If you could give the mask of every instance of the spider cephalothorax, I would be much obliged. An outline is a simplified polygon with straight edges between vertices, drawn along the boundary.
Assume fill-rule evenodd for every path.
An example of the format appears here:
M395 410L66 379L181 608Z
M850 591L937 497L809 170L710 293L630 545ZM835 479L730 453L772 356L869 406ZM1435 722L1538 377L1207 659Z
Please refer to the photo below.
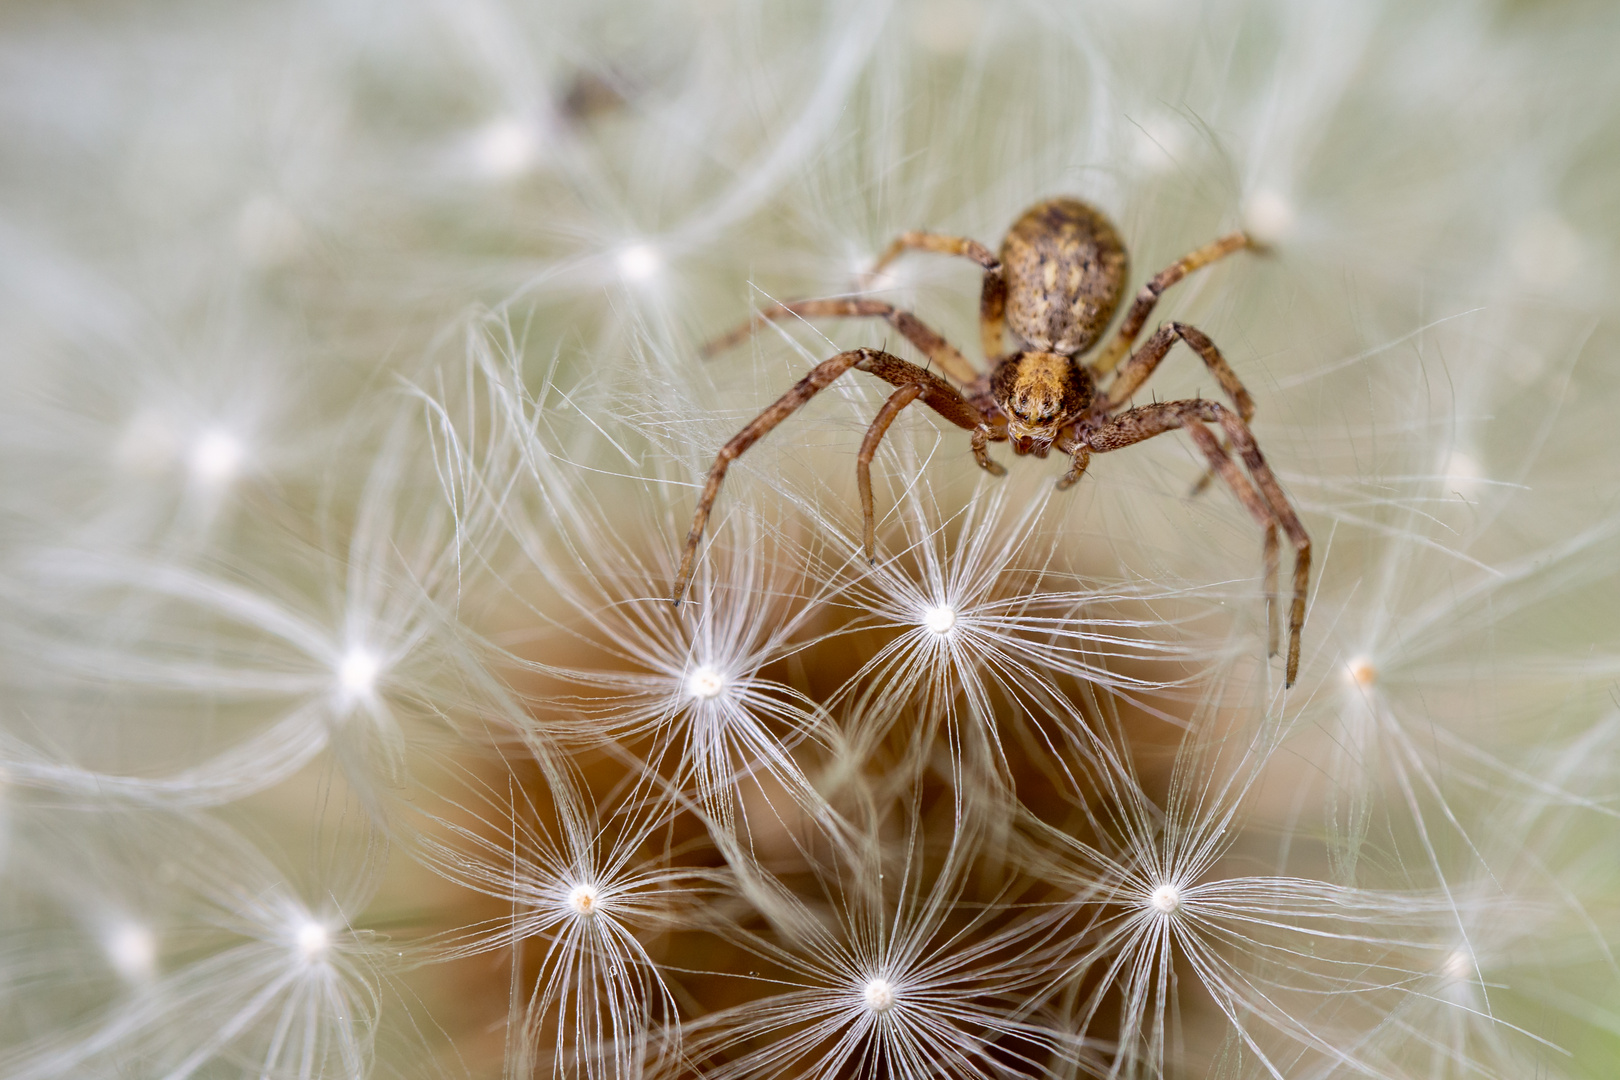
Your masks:
M993 474L1005 471L987 455L988 442L1009 442L1015 453L1045 458L1054 446L1072 459L1058 486L1069 487L1083 475L1092 453L1114 451L1174 429L1185 429L1209 463L1263 530L1271 647L1276 652L1275 586L1279 529L1296 550L1285 682L1291 686L1297 675L1310 560L1309 537L1257 446L1248 425L1254 409L1252 400L1213 342L1197 328L1177 322L1164 323L1135 353L1130 353L1161 293L1188 273L1252 244L1243 232L1228 234L1188 254L1143 285L1112 340L1089 362L1078 359L1099 340L1119 306L1128 272L1128 256L1112 224L1098 211L1077 199L1061 197L1041 202L1021 215L1004 239L1000 258L972 239L917 232L902 234L879 258L871 277L905 250L917 249L972 258L985 269L981 300L981 342L992 371L982 375L956 348L910 313L871 299L814 300L778 305L708 346L709 353L739 341L762 321L789 316L868 316L884 318L962 389L931 371L876 349L853 349L822 362L721 448L705 484L685 546L673 596L677 603L686 590L710 510L730 462L826 386L851 369L865 371L896 387L871 424L857 457L857 480L864 513L866 554L872 559L875 547L870 465L878 444L901 410L919 400L970 433L975 462ZM1124 408L1178 339L1197 352L1232 404L1195 398ZM1003 353L1008 331L1019 347ZM1103 392L1097 380L1113 375ZM1208 426L1220 427L1227 446Z
M1032 454L1044 458L1063 429L1079 421L1091 408L1095 395L1095 384L1088 372L1071 357L1051 352L1028 351L1011 354L1000 360L990 377L990 395L994 405L1003 415L1005 435L1017 454Z

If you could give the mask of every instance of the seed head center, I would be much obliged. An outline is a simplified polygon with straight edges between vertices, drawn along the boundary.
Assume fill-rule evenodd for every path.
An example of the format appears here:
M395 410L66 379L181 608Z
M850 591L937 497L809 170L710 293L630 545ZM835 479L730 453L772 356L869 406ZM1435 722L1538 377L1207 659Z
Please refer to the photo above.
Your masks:
M654 246L646 243L635 243L624 248L617 254L617 263L620 274L626 281L639 282L647 280L659 272L661 264L660 254Z
M244 453L243 445L229 432L219 429L210 429L202 434L191 447L190 464L193 475L198 479L209 484L221 484L233 478L239 469Z
M326 952L330 944L330 936L326 927L313 919L299 925L295 933L295 943L297 951L306 961L313 962L320 960Z
M581 917L593 916L599 907L600 899L599 893L595 886L588 884L581 884L573 887L569 892L566 903L570 911L574 914Z
M1167 883L1156 887L1149 896L1148 903L1151 908L1160 913L1168 915L1178 910L1182 902L1181 891L1173 885Z
M379 660L369 652L361 648L353 648L343 658L339 667L339 681L344 691L351 697L357 698L369 696L374 689L376 679L380 670Z
M686 689L691 696L703 700L712 700L724 692L727 680L723 674L710 665L703 665L691 671L686 679Z
M923 613L922 624L927 630L937 635L943 636L952 631L957 622L957 614L954 608L948 605L942 604L927 608Z
M895 987L888 979L881 977L871 978L865 985L862 994L864 1004L872 1013L881 1015L892 1009L897 1001L897 992Z
M1377 668L1371 659L1365 656L1358 656L1351 659L1346 666L1346 677L1353 685L1363 689L1369 689L1376 684L1378 677L1378 672Z

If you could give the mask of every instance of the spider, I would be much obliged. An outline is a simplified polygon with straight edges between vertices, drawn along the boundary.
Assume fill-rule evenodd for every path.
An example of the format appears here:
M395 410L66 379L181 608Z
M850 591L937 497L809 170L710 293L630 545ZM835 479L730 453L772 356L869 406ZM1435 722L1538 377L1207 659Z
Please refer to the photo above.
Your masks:
M867 558L875 556L870 464L881 440L901 411L918 400L971 434L971 450L978 465L995 476L1006 473L986 452L990 442L1009 442L1015 454L1045 458L1054 447L1071 459L1058 489L1070 488L1086 472L1091 454L1118 450L1175 429L1184 429L1210 464L1204 480L1219 475L1262 529L1270 654L1277 654L1278 531L1285 533L1295 550L1285 687L1296 681L1310 563L1310 539L1251 435L1252 399L1209 337L1192 325L1168 321L1131 352L1161 294L1184 276L1241 249L1259 247L1241 231L1225 235L1191 252L1150 279L1137 294L1114 337L1089 362L1079 359L1103 336L1118 306L1128 274L1128 256L1118 233L1105 216L1077 198L1057 197L1038 203L1016 219L1003 242L999 258L973 239L923 232L904 232L883 252L866 281L907 250L919 250L969 258L984 268L980 308L981 341L990 371L982 374L954 346L911 314L882 301L862 298L809 300L777 305L705 347L706 355L739 343L766 321L790 317L882 317L962 389L932 371L873 348L849 349L822 362L720 448L700 495L671 598L678 604L690 583L696 552L721 483L732 461L827 386L851 369L870 373L896 388L878 411L860 446L856 467ZM1197 397L1125 408L1179 339L1200 356L1232 405ZM1006 329L1017 342L1012 352L1003 350ZM1241 458L1248 475L1237 467L1230 452ZM1224 443L1206 425L1220 426Z

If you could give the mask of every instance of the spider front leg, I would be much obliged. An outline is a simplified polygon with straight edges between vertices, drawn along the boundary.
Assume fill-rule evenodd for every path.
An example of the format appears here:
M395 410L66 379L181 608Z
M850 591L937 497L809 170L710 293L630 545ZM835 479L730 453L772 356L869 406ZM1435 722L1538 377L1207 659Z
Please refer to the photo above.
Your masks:
M1065 474L1057 482L1057 490L1066 491L1081 479L1089 465L1090 449L1086 442L1076 434L1071 433L1064 438L1059 439L1055 444L1058 451L1071 455L1071 465Z
M696 553L723 479L732 462L820 391L851 369L868 372L909 393L892 395L863 443L864 465L869 466L870 458L894 417L908 404L919 399L950 422L976 433L988 424L983 414L944 379L925 369L879 350L858 349L841 353L817 365L789 391L763 411L720 449L703 487L683 551L671 599L678 604L688 588L694 570ZM867 471L864 501L869 548L872 526L869 475Z
M883 318L914 346L954 379L963 384L971 383L980 374L956 347L910 312L881 301L864 299L825 299L780 303L759 312L746 323L704 345L699 352L706 358L737 345L765 323L792 317L812 318L827 317L857 318L862 317Z
M888 265L906 251L917 250L968 258L978 263L987 270L999 270L1001 264L996 255L979 242L968 238L918 231L906 231L892 241L863 278L861 284L863 288L870 288Z
M1194 326L1172 321L1163 326L1121 367L1109 386L1107 404L1110 410L1121 408L1154 372L1177 340L1184 341L1198 354L1236 408L1245 424L1252 419L1255 409L1252 398L1210 338ZM1215 474L1215 470L1207 469L1189 492L1194 496L1199 494Z
M987 423L981 423L972 433L971 448L976 462L980 467L994 476L1000 477L1006 474L1006 468L988 456L988 443L998 438L994 430Z
M1185 341L1199 356L1233 404L1244 422L1251 420L1255 409L1252 398L1211 339L1196 327L1173 321L1165 324L1123 365L1108 387L1107 407L1110 411L1122 408L1156 370L1177 340Z
M993 361L1002 351L1006 294L1006 284L1000 259L982 244L969 238L915 231L903 233L888 246L868 273L861 277L860 286L863 291L872 289L885 267L906 251L917 250L969 258L986 269L981 291L980 314L981 343L986 361Z
M1301 633L1305 615L1311 551L1309 538L1242 418L1220 404L1202 399L1189 399L1134 408L1087 434L1087 442L1097 453L1121 449L1177 428L1186 428L1211 465L1266 533L1263 552L1268 579L1274 577L1277 560L1277 529L1288 536L1295 549L1292 605L1289 618L1289 645L1285 671L1285 687L1291 687L1297 678ZM1239 471L1218 439L1203 425L1207 423L1219 424L1242 459L1253 483ZM1268 603L1268 617L1275 607ZM1268 594L1275 590L1268 581Z

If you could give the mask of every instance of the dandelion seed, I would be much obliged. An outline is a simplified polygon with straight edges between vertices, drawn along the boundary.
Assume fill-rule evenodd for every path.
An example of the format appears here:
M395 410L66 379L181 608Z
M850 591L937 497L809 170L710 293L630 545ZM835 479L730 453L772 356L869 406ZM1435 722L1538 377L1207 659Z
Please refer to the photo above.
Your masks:
M600 906L600 894L596 886L589 884L577 884L569 891L565 905L573 915L583 918L595 915Z
M1472 496L1479 486L1484 474L1477 460L1469 454L1454 450L1449 455L1444 465L1447 493L1466 500Z
M1182 903L1182 893L1176 886L1167 883L1157 886L1148 897L1148 906L1160 913L1166 915L1174 914L1180 907Z
M621 277L627 282L638 283L646 281L658 273L663 262L657 248L647 243L635 243L620 250L616 258L617 266Z
M156 972L157 940L151 929L137 922L125 920L108 931L102 942L109 961L116 972L128 982L137 983L149 980Z
M339 683L346 697L351 700L369 698L374 693L376 681L380 671L380 662L373 654L362 648L357 647L350 650L342 660L338 670Z
M1242 214L1243 226L1252 238L1262 244L1275 244L1286 240L1296 224L1296 211L1292 203L1280 193L1270 188L1259 188L1245 202Z
M1357 656L1348 661L1345 668L1345 679L1354 686L1363 689L1369 689L1376 684L1378 677L1378 669L1370 658L1365 656Z
M887 978L875 977L866 982L862 991L862 999L865 1007L875 1014L882 1015L892 1009L897 1002L897 989Z
M331 944L330 933L325 926L313 920L306 920L297 927L294 936L294 943L297 952L306 963L317 963L323 960Z
M1467 950L1459 948L1451 952L1446 959L1443 966L1443 975L1454 984L1468 981L1472 978L1474 971L1474 964L1472 956Z
M815 868L821 896L810 898L787 888L756 863L743 869L766 923L762 930L732 926L726 936L735 944L785 970L777 992L708 1015L685 1028L690 1056L723 1055L730 1059L709 1075L718 1080L770 1077L818 1080L883 1074L963 1080L992 1075L1070 1075L1061 1066L1078 1067L1084 1039L1030 1019L1042 992L1029 990L1049 975L1050 943L1060 927L1044 917L1010 919L995 904L976 906L965 922L962 891L981 838L964 832L956 836L937 871L920 864L921 830L895 851L875 834L850 834L833 847L833 865ZM879 867L903 881L897 894L880 884ZM751 982L776 981L749 971Z
M512 918L466 929L450 946L451 955L467 956L512 948L532 938L547 942L514 1053L513 1075L539 1075L541 1060L558 1080L630 1080L655 1073L655 1062L644 1059L653 1030L664 1032L652 1054L679 1051L681 1032L664 1027L675 1005L637 934L647 920L664 916L695 885L688 872L638 860L637 851L667 820L658 804L637 793L624 805L602 813L543 759L537 760L556 803L543 812L531 804L513 806L499 789L473 787L475 802L458 806L458 814L478 821L476 828L443 821L451 845L425 835L420 841L431 866L455 882L514 904Z
M189 456L189 463L192 475L207 485L220 485L233 479L238 472L244 453L242 443L229 433L221 429L216 428L205 431L194 443Z
M490 121L473 136L471 150L472 166L486 178L498 181L513 180L532 172L542 157L543 141L537 125L520 117L508 116Z
M928 608L923 612L921 622L925 629L937 635L943 636L948 634L955 628L957 621L957 614L954 608L948 605L940 604Z
M691 697L702 700L713 700L725 692L727 684L727 678L712 666L704 665L693 670L688 676L686 682L686 690Z

